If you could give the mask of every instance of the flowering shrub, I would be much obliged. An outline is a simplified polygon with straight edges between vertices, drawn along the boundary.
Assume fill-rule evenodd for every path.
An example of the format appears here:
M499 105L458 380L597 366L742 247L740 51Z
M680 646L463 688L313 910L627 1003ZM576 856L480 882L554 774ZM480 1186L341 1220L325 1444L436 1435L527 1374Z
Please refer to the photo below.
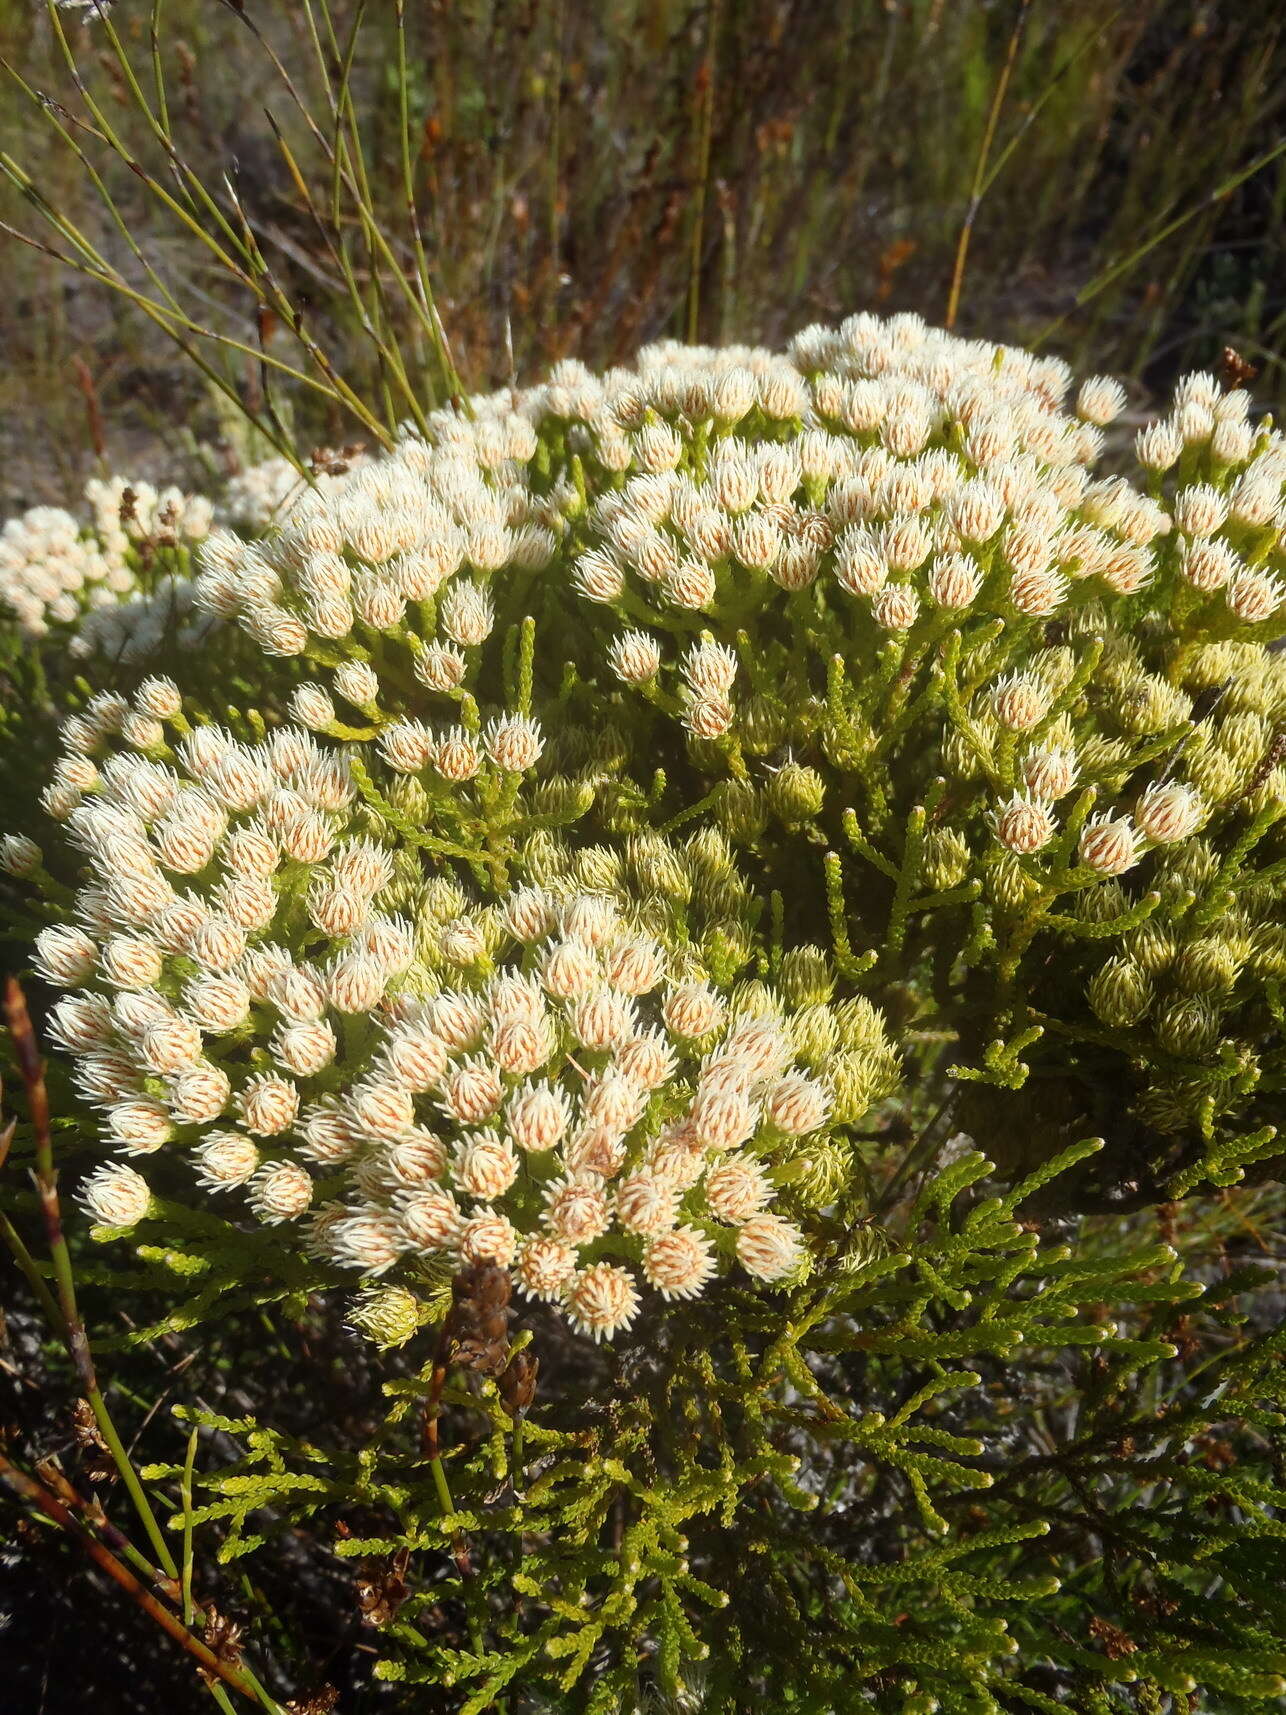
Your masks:
M83 1202L154 1271L202 1279L153 1331L190 1326L222 1302L270 1304L356 1282L351 1322L387 1350L439 1327L437 1355L393 1378L383 1477L353 1463L326 1496L393 1515L350 1552L451 1551L470 1644L403 1637L381 1672L443 1684L474 1679L473 1711L550 1655L576 1708L634 1707L643 1658L676 1696L723 1606L744 1649L755 1607L705 1514L763 1561L784 1657L746 1671L773 1694L805 1672L813 1708L830 1708L857 1660L880 1709L1063 1708L1062 1692L1125 1682L1058 1622L1015 1643L1015 1604L1054 1599L1057 1575L1023 1583L1020 1556L1056 1497L1034 1452L979 1522L956 1503L991 1486L1004 1368L1093 1344L1107 1380L1074 1459L1144 1436L1174 1486L1190 1480L1150 1415L1117 1429L1138 1368L1182 1362L1181 1308L1204 1289L1171 1248L1117 1229L1133 1211L1272 1171L1282 1152L1286 658L1282 656L1286 441L1208 375L1184 380L1167 415L1138 433L1132 474L1105 438L1125 395L1104 377L1072 387L1062 363L929 330L913 316L803 331L785 353L659 345L602 378L568 362L541 384L436 413L389 452L305 486L275 467L232 499L200 545L191 598L237 661L235 681L168 656L124 687L98 683L66 719L43 805L59 828L10 836L4 862L40 894L36 971L66 991L49 1024L95 1141ZM1167 1695L1202 1684L1241 1698L1277 1695L1286 1659L1256 1594L1229 1604L1241 1654L1210 1658L1172 1544L1125 1581L1161 1616L1135 1672ZM454 1448L455 1500L403 1428L426 1396L488 1417L490 1441ZM524 1405L512 1366L529 1336L561 1381L526 1428L552 1461L537 1477L503 1445ZM520 1336L493 1361L466 1304L479 1268L518 1292ZM1259 1347L1229 1358L1231 1435L1281 1392ZM303 1518L286 1477L302 1458L257 1434L277 1450L246 1492ZM230 1521L229 1553L254 1548L250 1502L216 1486L206 1519ZM1229 1480L1223 1500L1250 1532L1270 1532L1274 1495ZM931 1617L905 1628L879 1605L905 1565ZM710 1707L742 1708L734 1649L710 1671ZM988 1553L982 1617L950 1556ZM787 1516L826 1497L829 1522L803 1547ZM854 1548L841 1514L870 1507L881 1541ZM837 1630L805 1670L798 1655L824 1612ZM483 1576L464 1569L461 1529L489 1543ZM442 1395L454 1361L497 1379ZM1077 1243L1045 1242L1043 1219L1062 1220ZM1214 1524L1201 1553L1231 1552Z

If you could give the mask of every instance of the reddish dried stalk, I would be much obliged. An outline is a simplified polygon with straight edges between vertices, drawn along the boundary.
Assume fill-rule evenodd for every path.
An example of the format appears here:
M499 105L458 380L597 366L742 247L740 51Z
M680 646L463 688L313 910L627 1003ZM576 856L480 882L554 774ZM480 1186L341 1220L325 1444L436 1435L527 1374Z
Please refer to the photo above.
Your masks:
M78 1381L151 1542L160 1565L171 1578L178 1579L178 1567L107 1408L100 1389L84 1325L77 1306L71 1260L63 1230L53 1157L50 1110L41 1057L23 991L14 977L4 979L3 1014L14 1048L26 1093L28 1116L34 1136L36 1157L34 1174L52 1263L62 1325L61 1332L77 1374Z
M258 1692L251 1680L193 1635L102 1542L84 1529L71 1510L51 1492L0 1454L0 1480L17 1496L25 1500L76 1541L93 1562L124 1591L162 1629L193 1657L206 1675L217 1677L244 1695L259 1702Z

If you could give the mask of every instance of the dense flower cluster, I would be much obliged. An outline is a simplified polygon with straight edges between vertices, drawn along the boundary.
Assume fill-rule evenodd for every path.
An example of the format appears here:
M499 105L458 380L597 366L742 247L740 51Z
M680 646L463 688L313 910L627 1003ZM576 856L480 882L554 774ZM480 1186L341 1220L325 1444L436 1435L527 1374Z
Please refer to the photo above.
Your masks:
M197 594L217 614L238 617L267 650L302 655L312 638L335 641L381 633L411 645L415 673L430 690L449 693L466 677L460 651L480 647L494 628L497 591L548 564L558 544L572 593L631 622L604 644L611 674L678 719L693 740L761 755L810 741L812 677L831 655L874 656L886 644L926 649L965 621L1002 621L1028 658L1013 672L1014 648L996 649L997 672L966 690L968 723L955 738L999 788L992 822L1003 847L1027 855L1049 846L1060 824L1054 806L1096 769L1098 750L1082 758L1058 700L1073 678L1073 652L1039 647L1040 631L1053 620L1109 635L1112 692L1139 698L1134 735L1185 719L1192 698L1149 672L1134 641L1113 624L1120 603L1153 596L1197 634L1269 624L1283 601L1282 578L1265 567L1265 546L1277 553L1286 441L1250 429L1245 393L1221 393L1211 377L1189 377L1170 414L1139 435L1140 456L1151 473L1206 453L1234 478L1224 492L1201 480L1181 484L1172 502L1089 470L1124 399L1116 383L1094 377L1064 410L1070 375L1062 362L930 331L916 318L857 316L838 331L806 329L785 356L745 349L648 348L636 369L599 378L569 362L541 387L477 401L473 418L436 417L434 445L414 439L325 492L300 498L287 528L252 550L224 533L211 540ZM1086 861L1105 875L1133 866L1148 837L1114 812L1099 811L1081 843ZM867 722L849 721L842 747L870 752L880 740ZM779 626L771 616L802 618L801 600L824 624ZM587 502L575 472L595 471ZM1184 814L1195 826L1204 812L1193 796ZM703 618L720 641L697 640Z
M88 527L62 508L37 507L7 522L0 531L0 611L11 613L24 637L40 638L55 624L75 627L72 644L77 654L91 654L118 641L112 628L120 623L102 615L126 598L140 599L139 551L193 546L207 536L214 512L210 501L170 487L158 492L152 485L119 477L89 480L84 495L94 522Z
M399 853L369 836L343 752L325 751L307 731L285 726L257 746L210 725L188 729L172 682L148 680L130 704L105 702L71 724L61 812L94 877L77 898L77 921L41 933L37 964L51 982L81 985L54 1010L53 1038L74 1057L80 1093L104 1114L108 1144L131 1158L184 1148L204 1188L244 1188L250 1210L266 1223L301 1219L312 1211L315 1178L338 1174L348 1193L312 1216L311 1241L322 1255L371 1275L434 1254L511 1264L524 1292L563 1304L577 1327L601 1337L634 1318L640 1280L666 1297L689 1297L732 1262L764 1282L790 1275L803 1260L800 1231L774 1207L777 1186L809 1173L808 1140L824 1133L836 1109L836 1082L809 1068L843 1036L863 1043L840 1090L845 1119L857 1118L897 1077L877 1016L863 1003L843 1014L719 986L653 894L630 915L609 894L530 885L481 908L456 883L413 875ZM90 1177L85 1197L101 1221L130 1225L149 1208L147 1179L134 1168L111 1163ZM505 774L533 765L542 743L534 720L496 719L470 752L474 768ZM685 867L669 846L643 844L634 854L641 873ZM171 732L175 767L148 759ZM472 743L464 734L437 741L448 751Z
M111 601L133 584L128 566L98 541L85 535L78 520L62 508L38 507L6 523L0 533L0 599L26 636L42 636L51 621L72 621L79 616L85 602Z
M1209 376L1188 377L1168 414L1138 435L1139 480L1094 474L1122 390L1102 377L1072 387L1061 362L929 330L916 318L855 316L838 330L806 329L784 354L658 345L602 378L566 362L542 385L441 412L388 453L307 486L266 465L224 515L268 525L256 540L221 523L200 546L194 602L252 640L262 709L219 728L161 679L73 716L46 801L96 875L39 945L48 977L87 989L62 1004L56 1028L123 1151L191 1147L203 1186L240 1186L261 1220L308 1217L318 1251L373 1275L436 1254L496 1258L594 1334L628 1323L641 1286L682 1297L734 1259L766 1281L803 1262L800 1221L854 1191L854 1125L897 1083L892 1054L863 988L900 1017L943 1104L980 1137L998 1088L1026 1090L1036 1149L1100 1128L1105 1099L1127 1112L1167 1172L1197 1136L1220 1148L1262 1122L1281 1040L1257 996L1284 964L1280 887L1286 658L1269 647L1281 620L1286 442ZM88 1189L102 1219L142 1215L151 1191L133 1167L111 1164Z
M416 670L427 688L449 692L464 682L462 649L483 645L493 629L495 611L485 583L506 573L539 571L549 563L556 545L557 511L519 484L520 464L536 451L534 431L501 400L480 402L475 419L444 418L438 445L408 438L386 459L366 462L297 496L281 528L251 547L229 529L215 529L204 546L197 598L221 618L237 617L268 654L303 656L311 639L335 642L359 631L422 640L426 619L420 608L453 579L437 613L438 645L417 652Z

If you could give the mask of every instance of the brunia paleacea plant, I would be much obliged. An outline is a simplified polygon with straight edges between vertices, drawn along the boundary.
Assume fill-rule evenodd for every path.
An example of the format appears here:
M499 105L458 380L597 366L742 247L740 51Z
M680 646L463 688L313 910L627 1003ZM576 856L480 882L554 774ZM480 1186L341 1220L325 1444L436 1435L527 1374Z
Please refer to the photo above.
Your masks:
M284 459L254 470L210 512L178 495L108 504L90 533L62 514L8 526L0 565L11 633L82 663L39 802L18 811L3 850L40 978L62 992L46 1026L80 1135L81 1195L141 1342L270 1311L290 1324L338 1302L366 1344L379 1431L361 1444L329 1432L324 1398L307 1433L184 1407L240 1459L197 1471L194 1527L232 1561L349 1516L335 1550L399 1572L381 1618L380 1677L439 1687L462 1710L1150 1711L1261 1708L1286 1687L1280 1569L1280 1341L1252 1307L1258 1275L1215 1267L1226 1188L1269 1180L1282 1159L1286 688L1282 436L1211 375L1189 375L1127 459L1111 436L1123 389L1015 349L860 314L798 335L785 352L659 344L604 376L564 362L543 383L432 411L384 450L306 480ZM182 582L183 644L156 608L160 563Z

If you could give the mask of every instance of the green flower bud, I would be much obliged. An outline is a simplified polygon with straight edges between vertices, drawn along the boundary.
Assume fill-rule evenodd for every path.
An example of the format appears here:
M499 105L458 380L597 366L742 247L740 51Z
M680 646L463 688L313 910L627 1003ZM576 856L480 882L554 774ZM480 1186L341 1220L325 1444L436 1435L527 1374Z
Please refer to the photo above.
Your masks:
M747 979L735 984L730 997L730 1011L734 1016L757 1017L771 1017L779 1014L781 1010L780 998L770 986L757 979Z
M1257 648L1241 645L1242 654L1226 694L1226 707L1230 712L1243 711L1259 716L1271 718L1278 710L1281 696L1280 681L1274 666Z
M1286 977L1286 924L1267 923L1258 927L1254 932L1251 944L1250 961L1255 973L1267 977Z
M1118 881L1108 880L1083 890L1077 897L1074 914L1082 921L1094 923L1109 922L1128 911L1132 902L1124 889Z
M852 1228L846 1246L835 1260L835 1266L846 1272L855 1272L865 1267L872 1261L889 1253L890 1243L882 1229L869 1222L862 1222Z
M981 780L983 776L983 766L975 749L959 732L952 728L944 734L941 750L942 769L947 775L966 782Z
M419 898L424 876L419 854L414 848L400 847L393 852L394 881L382 896L391 903L395 898L400 906Z
M847 999L833 1010L840 1042L844 1049L854 1051L887 1050L888 1045L886 1021L882 1013L867 999L859 996Z
M396 775L388 785L385 794L389 803L408 820L421 825L428 820L431 801L429 794L423 785L416 777L409 775Z
M825 796L825 782L815 769L791 762L784 765L770 777L765 794L770 811L787 827L796 827L814 819L821 811Z
M633 744L629 733L615 722L608 722L591 732L589 747L591 759L601 765L614 771L624 769L633 755Z
M1220 749L1240 771L1249 772L1257 767L1268 749L1273 736L1271 724L1261 715L1247 712L1228 715L1219 726L1217 740Z
M348 1317L349 1323L383 1351L403 1346L417 1333L422 1325L421 1306L413 1294L404 1288L393 1286L378 1286L362 1291Z
M1117 791L1131 771L1130 747L1122 742L1096 733L1087 735L1080 747L1081 778L1104 776L1104 790Z
M1039 890L1039 884L1026 873L1013 853L1003 852L987 877L986 888L988 897L1003 910L1012 911L1020 909L1032 899Z
M585 771L593 760L591 731L581 725L563 724L551 737L546 750L546 765L557 772L574 775Z
M686 866L670 845L659 836L643 834L632 839L627 846L627 860L639 887L646 893L656 893L680 904L692 898L692 882Z
M526 879L535 884L550 885L566 879L569 863L568 850L562 839L550 829L542 828L533 831L526 839L522 848L522 865Z
M1153 734L1188 720L1191 712L1191 699L1157 675L1142 675L1121 688L1116 713L1124 731L1138 735Z
M1074 608L1069 612L1065 621L1067 636L1072 639L1082 636L1092 638L1099 638L1109 627L1105 608L1100 601L1091 601L1080 607Z
M1267 809L1273 809L1286 802L1286 767L1276 767L1253 791L1248 788L1243 803L1248 814L1257 815Z
M743 883L735 874L730 873L724 876L711 876L703 879L697 884L696 895L699 904L706 914L712 917L725 917L739 919L745 917L749 895Z
M695 881L706 877L722 879L735 873L736 866L731 846L725 834L713 826L707 824L689 838L685 848L689 869Z
M1195 997L1170 1006L1157 1020L1155 1026L1157 1041L1167 1052L1180 1057L1200 1057L1213 1046L1219 1030L1219 1013L1204 997Z
M783 996L793 1008L815 1005L828 1001L835 989L835 976L827 956L820 948L810 945L790 949L783 957L779 977L779 983Z
M573 869L576 886L590 892L611 892L620 888L624 881L624 862L621 854L609 846L594 845L575 853Z
M835 1098L833 1122L841 1126L858 1124L876 1103L886 1098L896 1090L900 1081L900 1072L894 1055L887 1050L868 1049L859 1051L845 1051L835 1056L829 1068L829 1075Z
M822 722L821 737L827 759L841 769L852 770L859 766L862 759L869 754L875 743L875 734L869 723L856 716L842 726L829 720Z
M700 945L702 956L715 982L724 985L731 983L737 972L749 962L753 954L753 944L750 934L741 924L725 920L709 928Z
M1212 689L1223 686L1228 680L1235 677L1246 649L1246 645L1227 641L1202 645L1185 655L1183 677L1185 685L1194 690Z
M823 1005L810 1005L795 1013L789 1021L790 1034L800 1058L812 1068L821 1067L839 1042L840 1036L839 1026L833 1009Z
M714 813L720 828L731 839L742 845L751 845L761 836L767 824L767 817L763 806L761 793L751 782L728 780L719 788L714 807Z
M807 1141L806 1153L799 1158L800 1175L791 1184L797 1200L807 1209L819 1210L835 1202L851 1181L853 1165L851 1150L832 1137Z
M596 794L595 784L587 778L573 779L566 776L555 775L538 783L529 793L532 812L560 825L566 825L577 821L593 807Z
M1152 999L1152 984L1147 974L1139 964L1124 955L1111 958L1096 974L1089 985L1089 1002L1096 1016L1109 1028L1125 1028L1135 1024L1146 1015Z
M1139 1099L1135 1110L1139 1120L1151 1129L1167 1135L1181 1134L1189 1130L1195 1122L1200 1102L1200 1092L1182 1084L1155 1085Z
M1173 935L1153 923L1149 922L1142 925L1131 938L1128 944L1129 954L1148 974L1155 977L1168 968L1172 962L1176 951L1176 941Z
M598 812L604 827L610 832L617 835L637 833L647 826L647 797L632 780L616 780L601 783L598 789Z
M747 699L739 712L739 730L743 747L750 755L763 756L776 749L786 740L787 726L784 712L779 702L762 695L754 695Z
M925 834L922 862L922 876L925 889L931 892L943 892L959 886L968 878L971 856L967 840L955 829L931 829Z
M1031 669L1037 674L1053 699L1057 698L1073 678L1081 659L1077 652L1068 647L1060 646L1040 649L1032 658Z
M1189 995L1226 992L1234 986L1238 972L1238 961L1229 945L1219 938L1208 938L1187 944L1179 951L1172 968L1173 979L1181 991Z
M1197 892L1214 877L1221 864L1207 839L1194 837L1166 852L1159 866L1158 875L1162 882L1172 880L1187 890Z
M1246 769L1233 761L1221 747L1212 745L1203 752L1185 758L1189 781L1210 805L1225 802L1239 792L1244 782Z
M424 884L421 896L420 911L421 920L439 924L445 923L463 914L472 902L459 884L449 875L442 874L433 877Z

